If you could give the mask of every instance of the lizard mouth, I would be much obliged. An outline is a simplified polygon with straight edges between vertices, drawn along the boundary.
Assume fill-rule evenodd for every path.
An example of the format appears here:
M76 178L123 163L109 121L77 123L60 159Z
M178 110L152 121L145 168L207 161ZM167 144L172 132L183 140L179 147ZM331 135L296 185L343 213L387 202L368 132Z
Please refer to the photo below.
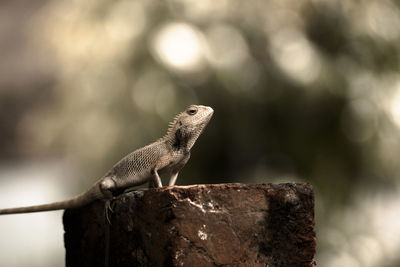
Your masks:
M200 123L200 124L204 123L207 124L210 120L213 115L214 111L211 107L207 106L203 106L206 110L203 115L196 120L196 123Z
M203 127L207 125L211 119L213 114L213 111L212 111L210 112L209 112L200 117L195 121L195 125L201 126Z

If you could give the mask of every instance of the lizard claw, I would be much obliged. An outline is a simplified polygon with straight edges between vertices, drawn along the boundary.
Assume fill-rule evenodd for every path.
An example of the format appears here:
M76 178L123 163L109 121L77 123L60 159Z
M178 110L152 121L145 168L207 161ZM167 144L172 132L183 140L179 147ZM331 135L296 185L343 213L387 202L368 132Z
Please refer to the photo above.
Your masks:
M114 211L112 207L111 201L113 200L108 200L106 204L108 206L106 208L112 212L113 214Z
M113 200L106 200L105 205L105 216L109 224L111 225L110 215L109 212L113 213L114 212L112 208L111 201Z

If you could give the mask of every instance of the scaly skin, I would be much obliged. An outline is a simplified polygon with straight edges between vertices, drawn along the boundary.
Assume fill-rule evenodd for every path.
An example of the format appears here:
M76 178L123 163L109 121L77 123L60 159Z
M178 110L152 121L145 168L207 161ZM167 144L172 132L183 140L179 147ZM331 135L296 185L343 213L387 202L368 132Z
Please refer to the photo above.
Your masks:
M40 205L16 208L4 209L0 209L0 215L9 214L35 212L82 207L98 199L104 199L108 200L129 188L149 182L149 186L162 187L161 180L159 174L166 173L170 175L169 186L174 185L179 172L184 166L190 158L190 151L196 141L210 120L213 114L213 108L200 105L191 105L183 112L177 115L171 124L166 135L153 143L134 151L123 158L108 171L105 176L100 179L87 191L71 199L63 201Z

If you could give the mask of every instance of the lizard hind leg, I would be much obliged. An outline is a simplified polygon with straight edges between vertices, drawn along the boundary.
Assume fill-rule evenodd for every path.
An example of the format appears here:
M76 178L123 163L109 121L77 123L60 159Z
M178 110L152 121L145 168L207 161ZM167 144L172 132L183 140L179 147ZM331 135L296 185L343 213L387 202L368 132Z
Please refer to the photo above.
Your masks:
M102 194L106 200L105 203L104 211L105 217L110 225L111 225L110 215L110 211L112 213L113 211L112 206L113 192L117 191L116 184L113 178L111 177L104 177L100 183L99 187Z
M103 197L107 199L111 199L113 196L113 191L114 193L117 189L117 186L115 180L111 177L105 177L100 181L99 186L100 190L103 195Z
M151 171L152 177L149 181L149 188L158 188L162 187L162 184L161 179L158 173L158 171L159 170L155 169Z

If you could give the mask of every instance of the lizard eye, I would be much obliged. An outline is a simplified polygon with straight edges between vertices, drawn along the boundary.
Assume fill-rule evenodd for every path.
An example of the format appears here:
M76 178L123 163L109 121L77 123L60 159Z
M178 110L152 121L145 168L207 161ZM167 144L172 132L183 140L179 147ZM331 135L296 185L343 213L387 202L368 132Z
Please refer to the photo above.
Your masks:
M190 109L186 112L190 115L195 115L197 113L197 109L192 108Z

